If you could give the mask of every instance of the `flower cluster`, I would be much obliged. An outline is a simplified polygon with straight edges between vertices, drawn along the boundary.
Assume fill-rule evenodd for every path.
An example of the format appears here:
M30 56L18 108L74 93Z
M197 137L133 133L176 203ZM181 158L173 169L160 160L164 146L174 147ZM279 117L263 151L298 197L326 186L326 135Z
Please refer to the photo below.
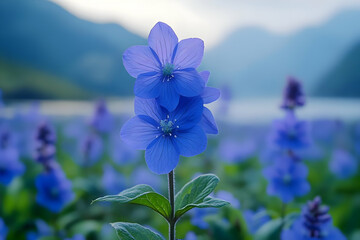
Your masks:
M217 134L218 130L213 116L209 109L202 105L218 100L220 93L218 89L206 87L210 72L205 71L199 73L196 69L200 64L203 56L204 44L202 40L196 38L186 39L179 42L177 37L173 30L165 23L159 22L153 28L149 34L148 41L149 46L133 46L126 50L123 56L123 63L128 73L136 79L134 91L136 96L135 103L135 112L136 116L125 123L121 130L121 136L124 142L136 149L146 150L145 159L149 169L158 174L167 174L177 166L180 155L188 157L199 154L205 150L207 143L206 133L211 134Z
M16 144L12 144L14 136L8 128L0 129L0 183L6 185L10 184L13 178L24 173L25 169L24 164L20 161L19 156L19 152L15 145Z
M273 164L264 169L264 175L268 182L267 193L270 195L277 196L285 203L292 201L297 196L302 196L306 194L310 191L310 186L306 179L308 174L307 167L301 162L301 158L297 153L301 150L306 149L310 144L308 126L307 122L305 121L298 120L295 114L295 109L304 105L305 99L301 85L302 84L293 78L289 78L284 91L283 107L286 113L284 119L276 120L273 125L270 139L273 147L272 151L275 152Z
M37 193L36 199L37 203L54 212L60 212L63 208L66 205L73 200L74 196L72 189L71 182L66 177L60 166L57 163L55 158L56 152L56 148L55 144L56 138L55 132L51 126L46 122L44 122L38 127L36 135L36 150L35 159L44 166L45 171L37 176L35 182Z
M302 214L293 224L290 228L283 231L281 235L281 239L284 240L292 239L295 240L346 240L345 236L336 228L332 224L331 217L328 213L329 209L327 206L322 206L321 203L322 202L320 197L316 197L313 201L309 201L306 206L303 207Z
M8 232L8 229L4 222L2 218L0 218L0 240L5 240Z

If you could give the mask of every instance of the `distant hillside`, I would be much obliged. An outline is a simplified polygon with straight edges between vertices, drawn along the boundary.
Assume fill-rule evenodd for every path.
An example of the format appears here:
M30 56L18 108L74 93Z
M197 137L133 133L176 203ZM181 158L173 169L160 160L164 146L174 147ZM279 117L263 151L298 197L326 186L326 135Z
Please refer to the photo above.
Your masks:
M26 67L8 63L0 60L0 88L3 93L3 97L9 99L85 99L91 97L93 95L79 87L66 81L63 79Z
M319 96L334 97L360 97L360 42L358 42L333 69L326 74L322 79L316 88L314 94Z
M288 75L294 75L303 81L307 92L310 93L318 84L324 74L342 57L351 46L360 39L360 24L353 24L360 21L360 10L348 10L339 13L325 23L318 26L306 28L289 36L283 36L267 32L263 30L255 28L240 29L229 37L218 46L208 52L204 61L203 67L211 70L212 74L212 81L219 85L224 82L230 82L235 96L273 96L281 93L285 80Z
M76 17L54 3L44 0L0 0L0 57L11 62L17 62L44 71L80 86L84 89L106 95L127 95L133 92L134 81L126 72L122 64L122 52L131 45L146 44L145 39L133 34L116 24L96 24Z

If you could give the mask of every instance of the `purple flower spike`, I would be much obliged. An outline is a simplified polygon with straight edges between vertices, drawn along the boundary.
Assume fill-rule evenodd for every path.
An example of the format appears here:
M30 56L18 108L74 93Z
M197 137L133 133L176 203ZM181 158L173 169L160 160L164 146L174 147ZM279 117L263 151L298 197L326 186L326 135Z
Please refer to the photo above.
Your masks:
M114 124L114 118L112 114L110 113L104 100L101 100L96 103L95 108L94 114L90 120L90 124L97 132L102 133L108 133L113 130Z
M297 107L301 107L301 106L305 105L305 97L303 91L301 82L296 79L292 77L288 77L287 84L284 90L283 97L283 102L281 106L282 108L289 109L293 109Z
M205 84L201 76L196 69L200 64L203 56L204 48L203 40L196 38L185 39L179 42L177 37L173 30L166 23L158 22L152 29L148 38L148 46L134 46L127 49L123 55L123 64L130 75L136 79L134 92L136 96L147 99L156 98L161 106L165 107L169 111L173 111L177 106L179 102L180 96L189 97L199 96L204 90Z
M298 218L289 229L286 229L282 232L281 237L282 240L286 240L290 239L297 240L346 240L345 236L336 228L332 224L332 220L330 215L328 214L329 208L321 205L322 202L320 197L316 197L313 201L309 201L303 208L301 217Z

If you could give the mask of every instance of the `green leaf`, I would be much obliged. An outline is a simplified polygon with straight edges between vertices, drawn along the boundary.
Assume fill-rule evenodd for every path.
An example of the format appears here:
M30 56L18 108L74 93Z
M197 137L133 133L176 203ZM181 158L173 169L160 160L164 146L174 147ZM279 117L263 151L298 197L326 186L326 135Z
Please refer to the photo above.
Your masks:
M210 207L221 207L229 203L222 200L214 198L207 196L214 190L217 185L219 181L218 177L212 174L206 174L198 177L194 179L188 183L176 194L175 199L175 218L177 219L181 217L185 213L191 209L195 207L203 208Z
M98 198L92 202L102 201L122 203L128 203L141 205L146 206L157 212L169 221L170 218L171 208L169 201L163 196L155 192L149 185L141 184L125 190L117 195L110 195Z
M280 239L280 235L282 230L283 223L282 219L276 219L272 220L263 225L256 233L254 237L254 240L267 240Z
M159 234L154 232L150 229L142 226L138 224L134 223L116 222L118 223L113 223L111 224L115 229L120 240L137 240L141 239L152 240L164 240L164 238L160 235Z

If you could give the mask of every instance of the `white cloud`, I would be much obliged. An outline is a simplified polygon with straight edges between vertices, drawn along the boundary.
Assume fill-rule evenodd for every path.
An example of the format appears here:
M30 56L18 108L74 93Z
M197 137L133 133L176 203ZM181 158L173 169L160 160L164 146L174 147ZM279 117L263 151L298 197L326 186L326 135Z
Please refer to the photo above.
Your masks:
M78 0L52 0L77 16L94 21L101 22L116 22L122 25L131 31L146 37L149 31L154 24L159 21L165 22L172 26L180 38L193 37L199 37L205 40L207 47L213 46L231 32L240 27L254 25L263 27L271 31L285 33L292 32L309 25L319 24L343 8L360 7L360 0L195 0Z

